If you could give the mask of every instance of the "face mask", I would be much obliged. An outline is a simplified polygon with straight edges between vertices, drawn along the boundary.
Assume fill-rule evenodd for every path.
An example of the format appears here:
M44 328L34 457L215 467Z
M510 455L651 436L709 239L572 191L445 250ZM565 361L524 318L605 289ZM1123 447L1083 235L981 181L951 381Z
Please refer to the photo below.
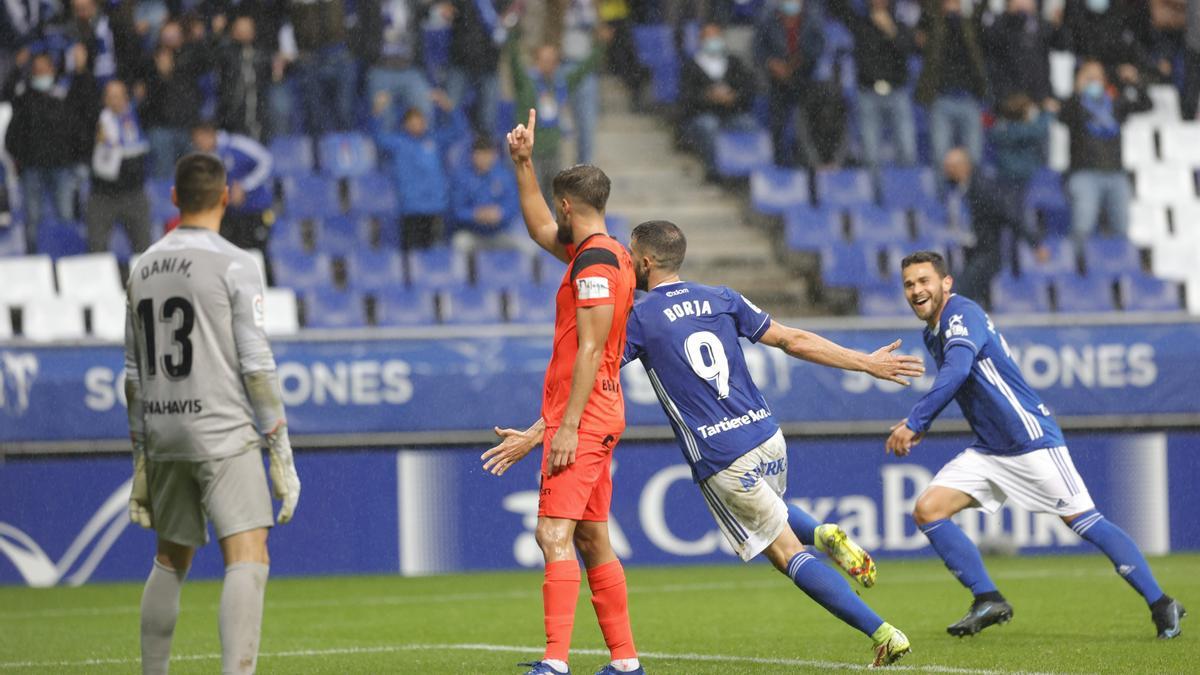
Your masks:
M725 53L725 43L722 37L713 37L705 40L702 47L703 51L710 56L719 56Z
M1086 7L1092 12L1097 14L1106 12L1110 6L1110 0L1086 0Z
M41 92L49 91L53 87L54 81L54 77L51 75L41 75L31 78L30 85L34 90Z
M800 14L802 7L802 3L798 0L786 0L780 3L780 9L784 15L793 17Z
M1083 90L1084 95L1090 98L1097 99L1102 97L1105 92L1103 82L1093 80L1088 82L1084 87Z

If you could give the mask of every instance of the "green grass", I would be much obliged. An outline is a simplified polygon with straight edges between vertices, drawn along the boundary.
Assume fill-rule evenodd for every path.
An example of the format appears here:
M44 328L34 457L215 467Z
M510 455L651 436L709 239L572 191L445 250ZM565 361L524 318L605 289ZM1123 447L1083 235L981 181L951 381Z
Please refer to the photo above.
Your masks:
M542 637L539 572L518 572L418 578L380 577L274 579L268 587L259 672L316 673L513 673L516 661L537 658ZM944 626L960 617L970 598L937 561L880 561L879 586L863 593L869 604L910 636L914 652L902 662L906 669L936 671L1189 672L1196 666L1200 619L1185 620L1185 635L1168 643L1156 641L1146 606L1099 556L996 559L989 561L993 576L1015 607L1015 621L962 641L945 635ZM731 673L820 672L860 666L870 660L870 641L824 612L776 572L761 564L720 566L628 569L630 603L636 640L649 673ZM139 584L97 584L73 589L0 588L0 672L137 672ZM172 673L208 673L220 668L216 622L219 582L191 582L185 587L173 650ZM607 660L584 583L577 614L572 664L576 673L590 674ZM1150 561L1165 589L1200 609L1200 555L1176 555ZM507 651L463 645L526 647Z

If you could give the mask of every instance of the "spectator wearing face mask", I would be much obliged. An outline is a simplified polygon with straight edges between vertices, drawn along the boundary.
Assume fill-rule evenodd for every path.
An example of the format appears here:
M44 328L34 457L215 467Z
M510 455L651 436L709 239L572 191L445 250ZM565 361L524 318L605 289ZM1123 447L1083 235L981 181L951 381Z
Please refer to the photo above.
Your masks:
M684 121L684 139L698 151L710 176L715 174L713 155L714 140L719 131L731 129L746 129L754 127L754 120L749 114L754 94L754 75L736 56L729 55L721 26L711 22L702 28L700 46L694 57L682 66L680 89L682 108L688 116Z
M962 0L938 0L937 10L923 14L917 38L923 49L923 65L916 89L916 99L929 110L931 146L934 157L944 157L952 147L965 146L974 165L981 161L983 149L982 104L988 88L982 45L977 20L963 13Z
M804 3L800 0L779 0L765 7L755 30L754 48L756 61L767 74L769 126L774 146L775 164L785 166L801 163L812 167L819 163L810 130L811 106L822 97L812 95L813 75L824 46L823 23L815 3ZM794 123L794 135L802 157L797 157L796 149L788 140L789 123Z
M854 37L854 56L858 81L858 110L864 162L873 168L879 166L884 125L890 123L895 143L894 164L905 166L914 165L917 159L915 123L911 100L904 88L908 81L908 57L915 49L914 37L909 27L896 19L890 0L869 0L867 16L860 15L852 9L848 0L831 0L829 6L832 14L848 28Z
M68 89L57 79L53 57L43 53L32 57L29 67L29 75L17 84L12 114L5 140L5 146L16 167L26 214L26 242L30 254L36 249L38 227L43 221L45 200L50 195L53 213L60 222L75 219L75 183L72 172L72 114L68 102Z
M1121 125L1129 114L1150 109L1151 103L1133 67L1127 65L1121 69L1119 87L1110 89L1102 62L1091 60L1081 64L1076 76L1075 94L1063 104L1059 118L1068 128L1070 135L1070 175L1067 188L1071 198L1073 237L1082 242L1096 229L1102 213L1106 216L1110 230L1123 235L1128 228L1131 193L1129 180L1123 169L1121 134Z

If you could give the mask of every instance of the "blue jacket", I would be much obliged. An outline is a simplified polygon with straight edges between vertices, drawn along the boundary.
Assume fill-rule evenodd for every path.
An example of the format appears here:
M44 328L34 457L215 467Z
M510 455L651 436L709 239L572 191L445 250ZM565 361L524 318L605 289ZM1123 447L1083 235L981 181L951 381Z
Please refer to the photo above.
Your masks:
M416 139L406 133L384 133L376 131L375 144L388 155L389 160L385 165L390 172L396 187L401 215L440 215L447 211L449 204L447 180L442 162L439 144L432 132Z
M228 181L240 183L246 194L246 200L242 206L231 210L237 212L263 212L271 207L273 198L271 193L270 184L273 168L272 158L268 150L257 141L246 136L218 131L216 153L221 159L225 166Z
M490 171L483 174L477 173L473 165L468 163L454 175L453 214L457 226L462 229L484 234L490 234L507 229L508 225L517 215L518 199L514 176L497 161ZM495 227L478 223L474 220L474 212L476 208L493 205L501 207L502 215L500 222Z

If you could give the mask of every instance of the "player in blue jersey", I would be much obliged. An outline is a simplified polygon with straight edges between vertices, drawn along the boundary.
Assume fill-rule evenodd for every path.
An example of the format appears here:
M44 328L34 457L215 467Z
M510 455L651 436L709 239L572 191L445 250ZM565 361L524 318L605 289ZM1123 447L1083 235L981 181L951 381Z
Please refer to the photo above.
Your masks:
M1014 611L989 577L977 548L950 518L966 508L980 508L993 514L1009 499L1028 511L1056 514L1084 539L1098 547L1113 563L1116 570L1147 602L1160 639L1178 637L1184 608L1160 589L1145 559L1129 536L1099 513L1073 464L1060 428L1035 391L1026 383L1004 340L980 305L951 291L953 283L941 254L922 250L901 261L905 296L916 316L925 322L924 343L940 370L932 388L893 429L885 448L900 457L907 456L951 399L957 402L976 436L971 445L941 469L915 503L914 520L955 577L975 595L967 615L946 629L953 636L973 635L991 625L1010 621Z
M649 291L635 303L627 325L624 363L642 361L707 504L722 532L744 561L762 553L803 591L837 617L874 640L876 665L888 665L910 651L908 637L873 613L839 574L805 551L804 544L817 546L864 586L875 583L875 563L835 524L819 524L807 513L783 501L788 465L785 441L770 408L752 380L738 339L742 337L781 349L792 356L828 366L866 372L878 378L906 384L904 378L923 374L918 358L893 354L900 341L869 354L849 350L811 333L782 325L731 289L682 281L677 275L686 251L686 239L677 226L664 220L640 224L632 233L631 245L638 288ZM496 429L504 441L484 454L485 468L499 475L541 441L540 421L524 432Z

